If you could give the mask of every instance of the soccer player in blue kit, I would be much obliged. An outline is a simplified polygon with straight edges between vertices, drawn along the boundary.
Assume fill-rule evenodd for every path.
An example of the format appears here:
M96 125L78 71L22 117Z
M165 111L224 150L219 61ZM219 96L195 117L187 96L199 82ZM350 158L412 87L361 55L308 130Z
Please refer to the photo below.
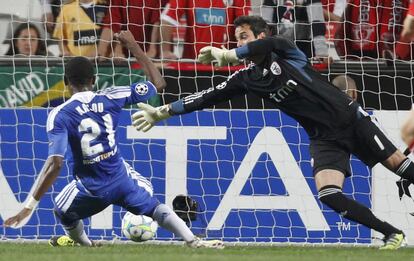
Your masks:
M187 245L193 248L223 248L223 242L218 240L202 240L194 236L183 220L176 215L171 208L161 203L154 197L151 183L138 173L124 161L117 147L117 143L115 134L118 124L119 115L125 105L146 101L164 88L166 84L159 71L140 48L129 31L122 31L116 36L123 46L129 49L140 64L150 81L134 83L130 86L108 88L100 92L92 92L95 79L93 66L89 60L83 57L76 57L67 62L65 69L65 82L72 93L72 97L64 103L51 111L48 117L46 126L49 140L49 156L40 174L41 178L28 203L18 214L8 219L3 223L7 226L14 226L31 215L41 198L53 184L61 170L68 145L70 146L73 156L73 174L75 179L62 190L55 199L55 214L60 220L68 236L53 237L49 243L54 246L64 246L78 244L84 246L95 246L94 242L89 239L85 232L82 219L87 218L103 210L111 204L119 205L135 215L141 214L149 216L156 220L160 226L183 238Z

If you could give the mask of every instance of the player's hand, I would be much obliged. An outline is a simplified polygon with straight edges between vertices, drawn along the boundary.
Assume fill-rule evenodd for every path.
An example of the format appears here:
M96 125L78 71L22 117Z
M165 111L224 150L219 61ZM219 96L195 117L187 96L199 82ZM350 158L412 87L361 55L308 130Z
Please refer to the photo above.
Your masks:
M201 49L198 58L199 63L208 64L215 60L218 67L219 66L225 66L231 64L239 64L239 58L237 57L235 49L233 49L229 50L223 47L221 49L216 47L208 46Z
M198 62L202 63L203 64L209 64L215 59L212 55L211 52L211 48L213 48L214 47L206 46L208 47L203 47L200 51L198 57Z
M132 125L139 131L147 132L149 130L159 121L166 119L170 117L168 105L167 105L156 107L143 103L138 103L138 108L142 110L137 112L132 115Z
M119 33L115 33L114 35L115 39L119 40L123 46L124 46L127 48L131 45L136 43L135 39L131 32L129 31L120 31Z
M414 16L410 15L407 15L405 19L404 18L403 29L401 33L400 38L406 39L410 41L411 39L411 42L414 35Z
M27 208L23 208L18 214L14 216L9 218L4 222L4 226L9 227L18 227L19 223L30 216L32 213L33 209Z

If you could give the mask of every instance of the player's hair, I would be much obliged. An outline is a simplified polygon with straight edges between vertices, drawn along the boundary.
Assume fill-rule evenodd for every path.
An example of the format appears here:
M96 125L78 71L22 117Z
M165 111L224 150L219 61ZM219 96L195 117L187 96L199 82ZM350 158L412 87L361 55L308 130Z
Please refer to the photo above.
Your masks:
M89 87L91 81L94 77L94 67L90 61L87 58L78 56L80 57L75 57L71 59L66 63L65 68L65 84L71 84L72 86L80 88Z
M261 17L259 16L240 16L234 20L234 26L236 27L241 26L246 24L249 25L255 37L257 37L260 33L264 32L267 36L270 36L270 28L266 21Z
M357 88L356 83L351 77L344 75L340 75L338 76L332 80L332 84L339 88L340 90L345 91L349 89L356 90Z

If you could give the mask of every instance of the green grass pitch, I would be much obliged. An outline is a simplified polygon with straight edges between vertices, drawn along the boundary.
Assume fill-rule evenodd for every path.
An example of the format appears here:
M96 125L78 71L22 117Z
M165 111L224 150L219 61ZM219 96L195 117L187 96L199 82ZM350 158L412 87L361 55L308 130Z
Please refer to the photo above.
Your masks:
M308 260L327 261L354 260L358 261L369 260L377 261L384 260L390 261L397 260L414 260L414 248L406 248L395 251L380 251L374 248L354 247L284 247L277 246L267 247L241 246L229 246L222 250L202 249L190 249L184 246L168 245L149 245L133 244L105 245L99 248L69 247L54 248L44 244L0 243L0 260L3 261L27 260L32 261L59 261L63 260L90 261L98 260L135 261L165 260L169 261L206 260L216 261L227 260L245 261L264 260L268 261L273 260L284 261L295 260L304 261Z

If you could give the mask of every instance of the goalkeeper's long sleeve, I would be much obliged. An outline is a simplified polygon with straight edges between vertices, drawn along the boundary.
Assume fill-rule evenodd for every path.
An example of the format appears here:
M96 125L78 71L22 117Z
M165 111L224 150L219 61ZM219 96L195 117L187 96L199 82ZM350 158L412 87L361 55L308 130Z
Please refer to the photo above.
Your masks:
M264 55L268 55L273 52L280 56L281 58L299 63L303 66L307 64L308 60L305 54L300 50L297 47L293 42L281 36L276 36L274 37L269 37L251 42L244 46L236 49L236 53L238 57L242 59L257 56Z
M234 97L246 94L247 92L242 80L240 78L239 71L238 71L229 76L227 80L223 82L216 86L211 87L202 91L192 94L184 98L170 104L169 106L171 114L174 115L183 114L202 109L211 107L215 105L229 100Z

